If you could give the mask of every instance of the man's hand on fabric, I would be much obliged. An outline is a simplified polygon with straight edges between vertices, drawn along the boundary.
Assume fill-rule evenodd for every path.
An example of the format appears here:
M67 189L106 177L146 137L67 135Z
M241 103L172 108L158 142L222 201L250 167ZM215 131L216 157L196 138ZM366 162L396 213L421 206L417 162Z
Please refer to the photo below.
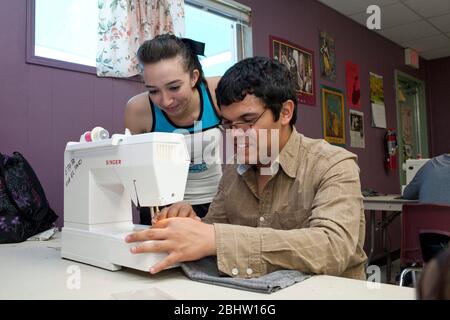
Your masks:
M216 255L215 234L214 225L204 223L192 218L183 218L177 217L175 218L168 218L157 221L151 228L130 234L125 239L126 243L142 242L131 248L131 252L135 254L157 252L167 252L168 256L150 268L150 273L154 274L175 264L180 262L197 260L207 256ZM146 241L153 240L149 242Z
M192 218L197 220L201 220L196 214L192 207L189 203L185 202L179 202L167 207L163 208L155 217L152 223L168 218L177 217L185 217Z

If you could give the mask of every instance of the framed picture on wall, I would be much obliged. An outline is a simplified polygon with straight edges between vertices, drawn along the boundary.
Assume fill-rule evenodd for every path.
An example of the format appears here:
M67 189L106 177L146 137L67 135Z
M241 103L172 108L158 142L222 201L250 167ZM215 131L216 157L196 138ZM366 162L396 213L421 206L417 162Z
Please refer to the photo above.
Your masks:
M322 30L319 34L320 59L320 70L321 76L325 79L329 81L336 81L336 63L335 50L334 39L330 35L323 31Z
M344 95L342 91L329 87L325 86L321 86L322 110L324 139L330 143L338 145L345 145L345 120L344 99Z
M314 69L314 55L313 51L301 47L290 42L274 36L270 36L270 56L286 65L290 71L294 80L299 103L310 105L315 105L315 92Z

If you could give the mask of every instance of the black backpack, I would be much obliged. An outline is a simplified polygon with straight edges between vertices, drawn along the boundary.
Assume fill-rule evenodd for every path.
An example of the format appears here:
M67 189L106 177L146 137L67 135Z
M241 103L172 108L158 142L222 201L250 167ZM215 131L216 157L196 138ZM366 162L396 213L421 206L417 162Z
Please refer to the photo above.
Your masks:
M44 191L34 171L24 157L18 152L14 152L11 156L0 154L0 243L12 243L21 242L32 236L49 229L54 226L57 216L50 207L45 195Z

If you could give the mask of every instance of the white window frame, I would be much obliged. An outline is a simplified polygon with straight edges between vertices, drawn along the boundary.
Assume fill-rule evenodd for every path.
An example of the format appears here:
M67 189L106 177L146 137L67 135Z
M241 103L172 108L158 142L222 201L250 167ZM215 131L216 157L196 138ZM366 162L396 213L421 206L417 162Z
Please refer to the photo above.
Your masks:
M251 9L247 6L231 0L185 0L186 3L209 12L226 17L237 22L236 34L237 56L238 61L253 55L251 20ZM96 68L91 66L43 57L35 55L35 0L27 0L27 38L26 61L28 63L41 65L87 73L96 74Z

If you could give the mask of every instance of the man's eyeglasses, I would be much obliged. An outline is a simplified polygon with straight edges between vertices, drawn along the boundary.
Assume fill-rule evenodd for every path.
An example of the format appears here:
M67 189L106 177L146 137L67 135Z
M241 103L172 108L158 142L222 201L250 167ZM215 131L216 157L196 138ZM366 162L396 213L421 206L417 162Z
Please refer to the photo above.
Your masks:
M222 122L220 126L219 124L219 129L223 130L232 129L237 129L248 130L249 128L253 128L253 127L256 123L263 115L268 109L266 108L257 118L251 121L246 121L234 122Z

